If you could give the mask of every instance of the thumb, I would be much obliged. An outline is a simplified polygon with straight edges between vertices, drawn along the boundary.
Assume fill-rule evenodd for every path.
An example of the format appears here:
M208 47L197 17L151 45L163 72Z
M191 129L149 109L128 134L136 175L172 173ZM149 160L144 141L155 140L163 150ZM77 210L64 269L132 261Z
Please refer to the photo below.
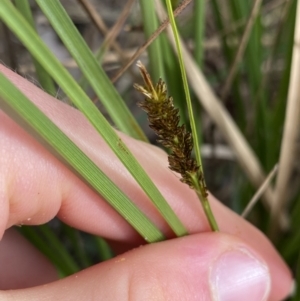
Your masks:
M236 238L228 235L217 233L204 233L140 247L106 262L102 263L66 278L43 286L23 290L0 292L0 299L5 301L14 300L40 300L139 300L201 300L205 301L220 300L241 301L268 300L270 288L270 277L268 268L261 258L248 246Z

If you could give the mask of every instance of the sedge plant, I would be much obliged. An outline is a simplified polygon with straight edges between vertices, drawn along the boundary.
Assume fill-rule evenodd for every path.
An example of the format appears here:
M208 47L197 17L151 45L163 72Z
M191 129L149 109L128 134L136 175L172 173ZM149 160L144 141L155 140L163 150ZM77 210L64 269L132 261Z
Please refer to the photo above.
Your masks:
M145 96L144 101L139 103L140 108L147 112L150 127L152 128L158 137L158 142L171 151L168 156L169 168L181 175L180 181L186 184L195 191L202 204L208 220L211 227L214 231L218 231L218 226L212 213L207 199L208 195L207 189L204 178L203 170L196 160L192 157L193 141L191 133L187 131L184 124L180 125L179 110L173 106L173 98L168 96L166 84L161 78L156 85L153 84L151 78L144 65L139 61L137 64L144 82L144 87L135 83L134 87Z
M170 150L169 157L170 169L181 174L182 180L193 188L200 198L202 204L208 204L197 135L194 130L189 97L183 96L183 90L189 93L187 86L179 92L172 88L177 86L185 66L191 89L193 105L204 109L208 117L214 124L214 131L221 139L212 139L211 132L202 140L209 145L229 149L235 154L234 159L222 158L216 150L213 160L206 154L205 164L215 163L216 168L209 168L206 177L207 184L218 198L225 201L233 211L241 213L267 174L280 159L281 150L294 150L293 139L289 145L282 127L285 123L299 133L299 118L290 118L285 115L287 101L291 83L299 83L292 73L294 45L294 33L299 15L296 1L263 1L246 32L251 16L252 7L256 1L224 0L201 1L203 0L183 1L179 6L192 2L196 3L195 9L187 14L193 17L184 19L184 23L192 23L193 30L183 32L179 26L180 34L187 43L189 52L185 53L183 43L184 65L180 51L180 44L177 39L177 51L182 72L172 50L173 44L169 42L169 31L161 33L166 26L166 14L161 18L155 4L165 2L175 37L176 27L172 9L180 1L151 1L139 0L140 5L149 18L143 18L143 28L147 38L161 22L162 26L145 45L126 61L117 61L122 65L130 66L146 48L152 82L145 68L139 65L144 81L143 86L136 86L146 97L140 106L149 113L150 126L158 133L158 139ZM61 41L68 47L72 57L101 102L114 126L136 139L147 141L146 137L124 101L126 91L121 95L114 87L101 66L97 62L93 53L74 26L68 14L61 6L59 1L44 1L36 0L37 4L52 24ZM58 85L79 109L80 101L90 101L85 91L79 90L75 82L42 44L37 32L33 29L34 25L28 0L0 0L0 18L32 54L37 78L44 90L53 95ZM270 224L271 205L275 185L281 200L279 209L289 228L278 228L276 246L295 273L296 282L300 285L299 220L300 214L299 181L299 169L287 166L282 159L277 174L292 175L288 184L284 184L282 175L278 177L280 185L275 180L270 182L261 203L255 204L247 218L265 233L277 222L274 214ZM55 128L47 121L47 125L53 130L51 143L64 151L65 147L70 147L69 154L77 153L75 162L78 172L85 172L87 177L93 171L90 185L98 185L94 178L105 182L106 191L98 191L126 218L130 217L129 222L150 242L166 239L153 224L149 223L143 213L132 205L127 197L105 178L102 172L96 169L90 161ZM55 239L58 232L45 224L42 228L21 226L20 230L40 249L47 255L60 271L63 277L89 265L85 247L103 249L103 241L95 240L92 247L80 244L82 236L63 226L60 234L72 240L72 249L66 250L66 244ZM28 122L35 123L37 127L45 121L41 114L34 114L23 105L28 100L0 76L1 110L18 106L19 118L24 121L24 109L29 117ZM103 117L92 111L98 108L88 105L102 130L106 129L106 139L111 139L111 131ZM221 98L227 76L233 69L234 74L227 97ZM121 140L115 149L123 159L127 158ZM180 119L163 80L167 83L168 89L181 113ZM115 81L126 70L121 68L112 75ZM187 133L187 128L180 125L182 120L188 127L187 118L191 121L191 133ZM158 35L160 41L155 47L147 48ZM179 224L178 235L186 235L187 231ZM294 166L298 164L297 156L289 155ZM70 254L77 254L80 259L75 262ZM47 242L55 248L44 248ZM290 300L299 301L299 294ZM60 258L53 256L57 251L61 254ZM241 40L246 41L241 52ZM297 106L287 111L296 112ZM104 259L110 256L106 249ZM194 62L189 58L194 53ZM168 117L164 119L163 110ZM131 81L127 87L132 88ZM160 76L164 79L156 81ZM247 33L248 39L243 38ZM154 67L159 63L159 68Z

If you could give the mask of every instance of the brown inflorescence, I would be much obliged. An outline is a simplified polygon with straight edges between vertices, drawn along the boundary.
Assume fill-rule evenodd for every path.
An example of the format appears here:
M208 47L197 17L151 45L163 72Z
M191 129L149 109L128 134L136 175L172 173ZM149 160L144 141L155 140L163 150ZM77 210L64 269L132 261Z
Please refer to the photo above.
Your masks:
M180 180L188 185L192 188L195 188L195 180L201 186L203 183L205 193L206 195L206 188L204 182L203 175L200 168L197 164L196 160L191 157L193 146L192 135L186 129L185 125L179 125L180 119L178 109L174 107L173 98L167 95L167 89L166 84L161 78L154 87L150 76L145 67L140 61L137 65L139 67L145 86L141 86L137 84L134 85L135 89L145 95L146 97L143 102L138 104L143 110L147 112L149 121L149 126L152 128L159 138L157 141L165 147L170 149L172 153L168 156L169 168L174 171L181 174L182 178Z

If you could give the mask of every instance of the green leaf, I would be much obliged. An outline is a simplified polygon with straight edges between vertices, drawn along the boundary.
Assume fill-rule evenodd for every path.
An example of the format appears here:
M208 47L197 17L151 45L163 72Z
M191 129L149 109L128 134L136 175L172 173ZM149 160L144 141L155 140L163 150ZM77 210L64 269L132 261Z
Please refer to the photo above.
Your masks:
M52 79L46 71L39 63L36 59L33 58L33 63L35 67L36 71L36 73L39 83L44 90L51 95L54 96L56 95L56 89L54 83ZM15 4L18 9L26 19L33 29L35 29L35 26L34 21L28 0L14 0Z
M151 67L151 73L152 77L156 82L160 77L165 78L164 66L163 61L164 56L163 53L162 40L162 36L158 36L147 49L149 57L149 64ZM153 34L158 27L159 23L155 11L155 6L153 1L145 0L139 0L143 21L143 28L147 39ZM166 52L165 55L169 55Z
M194 15L194 29L195 27L194 35L195 47L194 54L195 60L198 64L200 68L202 68L204 56L204 46L203 48L204 42L205 25L206 9L206 2L202 0L195 0Z
M196 161L202 174L203 179L200 181L196 176L194 179L193 188L196 192L198 197L201 202L203 208L212 230L215 231L220 231L210 207L207 197L207 189L204 177L199 144L198 140L198 136L196 127L191 99L189 90L187 78L184 64L182 51L178 32L172 8L171 0L166 0L166 4L171 25L176 45L180 67L183 84L185 93L188 110L190 121L190 125L192 133Z
M188 233L165 199L135 158L104 117L97 109L77 83L46 46L14 7L8 0L4 0L0 2L0 16L7 25L23 43L31 53L41 64L62 88L66 94L73 102L84 114L107 143L139 184L173 230L176 235L181 236ZM29 115L34 116L35 113L31 112ZM52 143L51 138L49 137L48 142ZM72 152L67 155L72 156Z
M46 224L38 227L26 226L22 226L19 230L33 245L46 255L49 259L58 269L62 277L64 277L75 273L79 271L80 269L76 262L74 261L72 257L67 251L62 244L55 235L50 227ZM38 233L41 231L43 233Z
M74 24L58 0L46 1L37 0L36 1L67 48L94 90L99 99L103 104L114 123L120 130L137 139L147 141L146 137L134 118L126 105L100 65L87 45L82 37L77 30Z
M156 227L124 194L83 152L47 117L29 100L0 72L0 108L19 122L19 117L40 137L51 147L93 188L108 201L111 206L118 212L144 237L146 241L151 242L158 241L164 239L163 235ZM18 114L17 118L15 113Z

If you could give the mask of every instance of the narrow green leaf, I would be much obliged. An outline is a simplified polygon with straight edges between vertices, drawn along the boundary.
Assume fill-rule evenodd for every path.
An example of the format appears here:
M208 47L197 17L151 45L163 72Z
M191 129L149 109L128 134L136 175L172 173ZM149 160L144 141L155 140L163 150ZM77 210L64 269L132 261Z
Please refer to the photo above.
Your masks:
M175 20L173 13L171 1L170 0L166 0L167 8L171 26L173 31L174 36L178 53L178 57L181 73L186 99L188 110L190 121L191 130L194 143L196 160L202 171L202 165L200 152L197 133L195 123L190 95L187 79L185 68L183 60L183 57L180 44L177 28Z
M185 93L188 110L189 115L193 141L195 153L196 161L199 167L199 169L202 175L202 179L200 181L197 175L193 175L193 183L192 185L197 194L198 197L201 202L203 208L212 230L215 231L219 231L219 228L217 224L213 214L209 203L207 197L207 188L205 182L202 164L198 139L198 136L194 118L192 104L188 84L185 68L183 60L183 56L180 41L178 32L172 8L171 0L166 0L166 4L171 25L176 45L176 46L183 84Z
M103 238L99 237L95 237L95 240L97 247L99 255L100 253L101 261L103 261L107 260L113 257L112 251L110 247L106 241Z
M15 119L15 112L51 147L90 185L109 202L112 207L118 212L143 236L146 241L151 242L162 240L164 236L156 227L124 194L84 153L49 119L29 100L0 72L0 108Z
M194 26L195 30L194 35L195 47L194 54L195 60L198 64L201 69L202 67L203 60L204 54L204 41L205 23L206 1L200 0L195 0L194 21Z
M166 80L168 87L169 94L174 96L174 105L179 109L180 115L180 121L184 124L189 125L189 120L188 116L184 90L182 82L181 74L179 65L177 57L167 39L163 39L164 53L168 53L168 57L164 60L165 66L165 70Z
M202 69L204 60L204 55L205 51L204 46L205 26L206 16L206 1L200 0L195 0L194 5L193 25L194 29L194 41L195 45L194 54L195 61L198 65L200 69ZM198 137L198 141L201 148L202 142L202 127L201 122L196 122L196 126ZM195 116L201 116L201 107L197 101L193 102L194 106L194 110Z
M244 97L241 93L240 88L242 80L240 76L236 76L236 78L233 84L232 93L232 97L235 101L236 106L237 110L236 119L239 126L242 131L246 128L245 112L244 103ZM217 0L211 0L211 6L213 13L218 32L222 33L226 28L229 22L224 18L223 10L224 10L223 6L228 4ZM227 35L223 34L221 36L222 52L225 59L226 69L232 64L234 57L235 53L235 49L229 46L227 42L232 36L235 37L235 30L232 34ZM226 77L228 73L224 69L223 77ZM233 24L234 20L231 21Z
M36 73L39 83L44 90L51 95L54 96L56 95L56 89L54 83L52 79L46 71L39 63L35 58L32 58L36 71ZM32 27L34 30L35 28L34 20L33 18L30 6L28 0L14 0L15 4L17 8L22 14L28 22Z
M277 51L277 55L281 60L282 45L284 45L284 58L283 56L284 66L282 73L281 71L280 81L276 92L274 101L275 105L272 111L270 126L271 130L269 133L270 137L269 144L274 148L273 151L268 154L269 163L270 165L278 160L282 135L282 125L284 122L286 107L286 101L288 93L288 89L290 80L291 69L292 63L292 58L294 43L294 34L296 18L296 11L297 1L292 1L289 8L283 30L280 38L279 39L279 43ZM274 83L270 86L270 90L273 94L274 88Z
M126 105L100 65L76 28L74 24L64 9L59 0L46 1L42 0L38 0L36 1L67 48L94 90L99 99L103 104L114 123L120 130L137 139L147 141L146 137Z
M79 271L80 269L76 262L75 262L71 256L64 248L60 241L55 238L49 240L37 231L43 226L43 232L49 232L46 236L56 236L49 227L48 225L44 225L38 227L26 226L22 226L19 230L30 242L44 254L46 255L59 271L62 277L66 277Z
M59 224L60 233L62 236L62 241L65 241L66 237L70 242L68 243L71 244L71 250L69 251L76 259L79 264L81 268L85 268L89 267L93 264L91 259L87 251L82 237L80 231L63 223Z
M4 0L0 2L0 16L7 25L23 43L32 54L43 66L61 87L73 102L85 115L118 157L142 188L150 199L173 230L176 235L181 236L187 234L187 231L176 215L152 181L123 142L112 128L108 122L75 81L72 77L45 45L14 7L8 0ZM30 116L35 116L31 112Z
M160 78L165 78L164 66L163 61L162 37L159 36L147 49L149 57L149 61L150 69L152 77L155 81ZM143 27L146 38L148 39L155 31L158 28L159 24L155 11L155 6L153 1L145 0L139 0L140 5L143 19Z
M50 227L46 224L45 225L41 225L38 227L38 231L40 232L42 237L47 241L48 246L52 246L51 247L55 256L59 258L59 260L69 267L73 269L74 271L79 269L77 264L72 257L68 252L63 244L58 238L57 236Z

